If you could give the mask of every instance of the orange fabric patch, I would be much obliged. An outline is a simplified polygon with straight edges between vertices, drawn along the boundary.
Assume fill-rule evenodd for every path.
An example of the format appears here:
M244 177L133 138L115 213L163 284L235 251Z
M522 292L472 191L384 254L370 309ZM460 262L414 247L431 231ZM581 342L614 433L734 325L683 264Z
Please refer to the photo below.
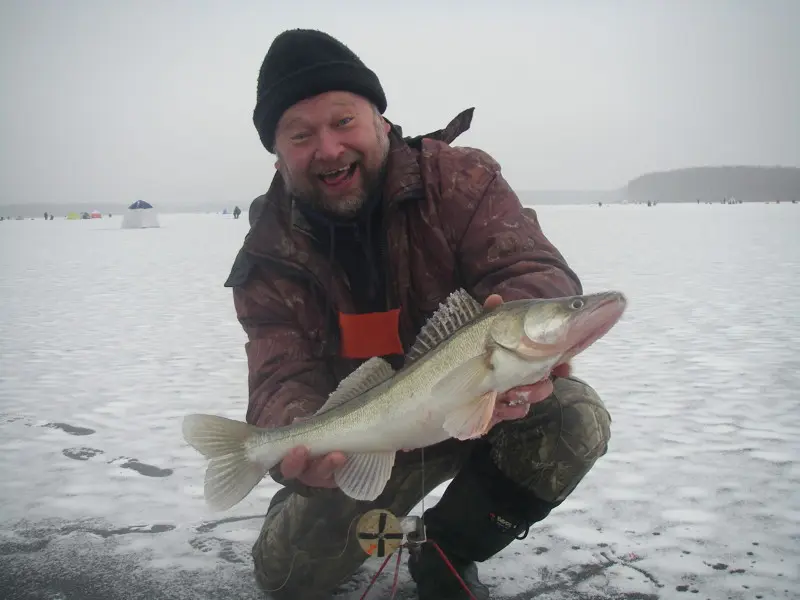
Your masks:
M389 311L360 314L351 314L339 313L339 322L341 333L341 353L344 357L354 359L361 359L394 354L403 354L403 349L399 334L399 319L400 309L393 309Z

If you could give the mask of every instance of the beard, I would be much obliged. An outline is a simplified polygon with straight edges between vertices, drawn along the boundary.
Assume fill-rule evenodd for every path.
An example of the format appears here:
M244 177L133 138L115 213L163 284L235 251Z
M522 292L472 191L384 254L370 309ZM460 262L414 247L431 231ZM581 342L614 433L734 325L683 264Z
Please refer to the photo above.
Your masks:
M301 206L316 213L335 219L351 220L358 216L371 196L381 191L387 168L389 151L389 138L384 132L376 127L376 135L378 143L378 151L371 159L362 153L351 151L336 165L326 165L312 164L308 171L300 174L293 173L284 167L279 168L286 189ZM325 189L325 185L319 178L318 173L353 164L355 164L361 181L345 193L331 193Z
M287 188L299 204L315 212L329 217L341 219L352 219L358 216L364 206L372 195L380 192L386 172L386 160L377 166L369 167L362 159L349 162L355 164L361 177L360 185L343 194L332 195L325 190L322 182L310 182L301 188L287 183ZM317 179L316 175L310 176Z

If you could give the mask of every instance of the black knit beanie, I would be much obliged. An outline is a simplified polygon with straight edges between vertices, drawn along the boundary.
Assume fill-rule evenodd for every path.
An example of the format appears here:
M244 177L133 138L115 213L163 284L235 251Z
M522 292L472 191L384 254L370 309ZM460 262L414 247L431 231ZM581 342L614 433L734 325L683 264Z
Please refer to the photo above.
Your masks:
M376 105L381 114L386 110L387 103L383 89L375 73L366 67L358 57L343 44L329 35L320 31L303 29L295 29L282 32L274 39L261 66L257 88L257 101L253 116L253 120L263 145L270 153L274 153L275 131L279 120L284 111L299 101L329 91L347 91L364 97Z

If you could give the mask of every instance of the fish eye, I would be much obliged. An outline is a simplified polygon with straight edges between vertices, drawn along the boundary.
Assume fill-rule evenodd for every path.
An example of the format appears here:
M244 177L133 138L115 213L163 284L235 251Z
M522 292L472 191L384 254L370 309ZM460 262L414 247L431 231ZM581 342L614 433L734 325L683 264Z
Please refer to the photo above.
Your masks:
M574 310L578 310L584 307L585 303L582 299L575 299L570 303L570 308Z

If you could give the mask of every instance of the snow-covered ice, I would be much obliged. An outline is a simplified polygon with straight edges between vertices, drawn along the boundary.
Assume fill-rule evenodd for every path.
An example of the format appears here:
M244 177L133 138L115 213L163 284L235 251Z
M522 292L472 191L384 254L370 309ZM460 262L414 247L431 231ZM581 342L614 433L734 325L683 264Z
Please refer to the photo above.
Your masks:
M575 370L601 393L614 418L611 448L572 496L526 538L480 566L483 578L501 598L553 600L697 598L707 599L780 599L800 596L800 205L663 205L655 206L596 206L538 207L542 227L581 276L587 292L616 287L629 295L630 308L613 332L576 360ZM245 337L233 313L230 290L221 287L248 227L247 218L164 214L158 230L120 230L118 218L84 221L11 221L0 225L0 598L78 600L260 598L252 579L249 552L275 485L266 480L240 504L220 516L206 509L201 495L205 461L181 440L180 421L187 412L207 412L243 419L246 403ZM358 599L380 563L370 560L338 598ZM367 598L388 598L392 573L386 572ZM414 597L405 566L401 570L402 597ZM426 500L430 506L440 494L441 486Z

